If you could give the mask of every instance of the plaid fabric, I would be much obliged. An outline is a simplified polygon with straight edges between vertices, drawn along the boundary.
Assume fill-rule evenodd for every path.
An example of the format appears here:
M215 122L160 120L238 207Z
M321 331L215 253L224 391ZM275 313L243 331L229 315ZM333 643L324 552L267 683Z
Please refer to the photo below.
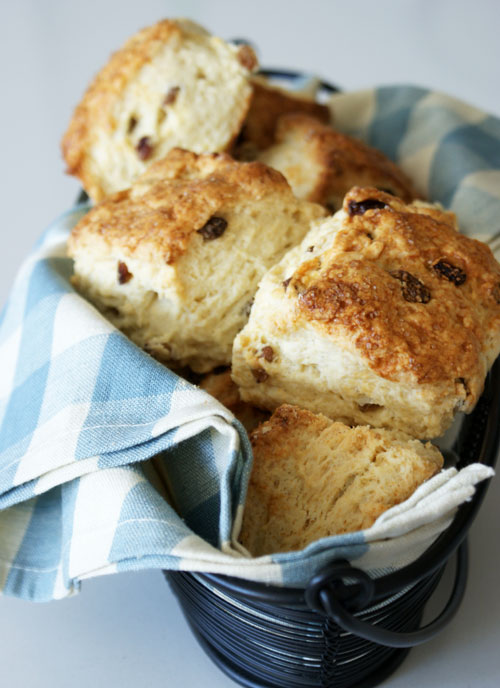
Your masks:
M69 230L87 210L83 205L60 217L44 234L21 269L0 320L0 591L35 600L57 599L78 591L81 579L117 571L156 567L222 573L279 584L302 585L321 566L334 558L346 558L375 575L406 564L420 554L450 522L457 505L472 496L476 482L491 476L491 470L479 465L445 471L420 487L410 500L387 512L367 531L322 539L303 551L251 559L236 544L251 461L251 449L242 427L222 405L142 352L73 291L70 280L73 265L64 252ZM427 196L458 212L464 232L495 241L500 211L500 121L456 100L418 88L397 87L333 96L332 107L337 128L361 137L398 161Z

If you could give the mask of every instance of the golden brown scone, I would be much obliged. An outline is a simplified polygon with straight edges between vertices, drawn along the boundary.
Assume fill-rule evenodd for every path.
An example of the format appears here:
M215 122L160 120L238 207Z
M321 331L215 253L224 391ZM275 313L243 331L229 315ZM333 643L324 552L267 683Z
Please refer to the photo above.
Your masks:
M360 426L353 428L294 406L284 405L277 409L271 418L251 434L254 462L247 495L240 541L254 556L301 549L320 538L369 528L383 512L409 498L418 486L442 468L443 458L437 448L396 432Z
M246 163L236 162L226 154L200 155L174 148L164 159L153 164L130 190L120 191L92 209L74 228L68 244L69 255L75 259L74 285L113 322L136 342L160 360L180 366L188 365L197 372L206 372L217 366L230 364L233 338L246 322L254 293L263 274L306 235L312 220L325 216L321 206L297 200L283 176L259 162Z
M278 87L270 85L263 77L253 77L251 81L253 90L251 104L238 140L238 148L236 154L249 158L255 156L259 150L265 149L274 143L276 126L280 117L288 113L301 113L312 116L322 122L329 122L330 118L329 108L302 94L290 92Z
M420 438L440 436L450 424L457 411L471 412L481 393L486 374L500 350L500 266L486 245L458 233L453 226L451 213L441 213L421 203L407 205L393 196L374 189L353 188L345 197L343 210L313 228L303 241L266 274L259 287L249 322L234 343L232 372L244 400L272 410L282 403L291 403L352 423L394 428Z
M242 401L237 387L232 379L230 368L222 370L217 370L207 374L203 377L199 384L201 388L214 397L234 414L234 415L242 424L247 432L249 433L269 417L269 413L255 407L247 403Z
M62 142L62 149L69 173L78 177L92 199L97 202L110 194L129 187L151 162L161 158L172 148L178 146L197 152L214 152L229 149L248 111L252 94L249 76L258 63L249 46L233 46L207 33L203 28L188 20L163 20L139 32L128 40L97 75L77 107Z
M365 186L376 187L399 197L408 202L415 198L417 194L408 178L400 168L379 151L356 139L336 131L329 126L308 115L299 113L286 115L279 119L276 130L276 143L260 153L256 158L282 172L289 182L294 192L298 197L325 205L333 211L341 208L344 195L354 186Z

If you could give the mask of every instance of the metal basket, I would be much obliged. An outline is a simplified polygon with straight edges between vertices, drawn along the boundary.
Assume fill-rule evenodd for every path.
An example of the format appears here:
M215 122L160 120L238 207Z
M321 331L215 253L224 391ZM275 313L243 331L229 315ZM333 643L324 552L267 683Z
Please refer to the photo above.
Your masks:
M466 535L485 495L489 480L478 485L473 499L461 506L449 528L413 563L391 574L375 579L344 561L334 561L314 576L305 589L280 588L218 575L177 572L165 573L194 634L205 651L222 670L240 684L253 688L366 688L379 684L401 664L411 647L430 640L448 624L460 606L466 587L468 563ZM500 362L496 362L487 379L484 392L473 413L464 419L453 449L458 457L458 469L475 461L494 467L500 435ZM455 581L449 600L443 611L432 623L420 628L424 608L436 587L447 562L456 553Z
M430 640L448 624L460 606L466 587L468 568L466 536L485 495L489 480L478 485L473 500L462 505L448 529L413 563L391 574L375 579L344 561L334 561L314 576L305 589L280 588L218 575L177 572L165 572L193 632L203 649L224 672L243 686L255 688L367 688L379 684L400 665L412 647ZM458 469L476 461L494 467L500 438L500 361L497 361L487 379L484 392L473 413L463 419L458 436L452 448ZM456 556L455 580L449 600L441 614L424 628L420 627L423 611L452 555ZM290 81L304 75L287 70L262 70L265 75L279 81ZM321 96L327 95L338 90L334 85L320 81Z
M459 508L453 522L417 560L396 572L374 579L345 561L334 561L313 577L305 589L280 588L219 575L164 571L189 625L203 649L224 672L241 685L254 688L369 688L382 682L402 663L411 648L436 636L453 618L464 596L468 571L466 536L484 498L489 481L478 484L473 499ZM457 439L452 448L458 469L476 461L494 467L500 439L500 359L493 367L486 381L484 392L473 413L463 419ZM425 606L435 589L449 560L454 554L456 558L455 580L449 600L441 614L432 622L420 629L420 624ZM278 82L292 81L306 75L294 71L267 69L260 72ZM339 89L322 80L319 84L320 100ZM77 202L88 200L83 190Z

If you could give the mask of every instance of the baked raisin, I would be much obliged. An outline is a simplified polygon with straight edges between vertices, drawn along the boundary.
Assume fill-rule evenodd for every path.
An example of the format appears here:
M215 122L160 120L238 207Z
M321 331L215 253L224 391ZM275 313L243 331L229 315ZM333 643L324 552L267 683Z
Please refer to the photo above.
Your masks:
M420 280L407 271L400 270L390 271L390 275L401 282L402 295L406 301L416 303L428 303L431 298L431 292Z
M460 268L455 266L445 260L441 260L433 265L433 269L442 277L451 282L457 286L462 285L466 280L466 273Z
M197 233L201 234L205 242L216 239L223 235L227 227L227 221L223 218L216 216L212 216L205 224L204 226L197 230L196 229Z
M265 382L269 377L268 373L262 368L256 368L251 370L252 374L257 382L258 383Z
M128 134L131 134L135 128L138 122L137 118L135 116L131 116L128 122L128 126L127 131Z
M369 210L374 209L381 209L389 207L386 203L377 199L365 199L367 200L357 201L351 200L348 204L348 214L351 216L358 215L362 215Z
M129 272L127 265L123 262L119 261L118 264L118 280L119 284L124 284L130 281L133 276L133 274Z
M175 86L171 88L170 88L165 97L163 101L163 105L165 106L172 105L176 100L180 90L180 86Z
M272 347L267 345L262 348L261 353L261 357L265 359L266 361L271 362L273 361L274 355L274 351Z
M144 161L148 160L151 156L153 152L153 145L152 145L149 137L146 136L141 138L138 142L136 146L136 150L140 159Z
M282 283L282 285L285 291L286 291L289 284L290 284L291 278L292 277L285 279Z
M249 71L252 71L256 67L257 63L256 57L254 51L249 45L243 44L239 49L237 54L237 58L240 64Z

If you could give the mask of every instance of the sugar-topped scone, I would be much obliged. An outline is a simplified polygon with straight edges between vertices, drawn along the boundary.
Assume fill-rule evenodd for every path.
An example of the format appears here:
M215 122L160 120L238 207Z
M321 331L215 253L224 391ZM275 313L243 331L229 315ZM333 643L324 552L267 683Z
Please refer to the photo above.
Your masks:
M69 173L78 177L93 200L98 201L110 194L128 187L152 161L162 158L172 147L183 147L198 153L224 151L230 148L248 111L253 91L248 78L258 63L250 47L230 45L211 35L200 26L188 20L164 20L139 32L128 40L97 75L75 111L62 143L62 149Z
M256 157L259 151L270 146L275 142L276 129L279 118L288 113L300 113L314 117L318 121L326 123L330 121L330 112L328 107L301 93L291 92L270 84L265 78L253 76L251 82L253 91L250 107L242 128L238 141L236 156L241 156L247 159Z
M74 228L68 246L70 256L75 260L74 285L133 340L160 360L190 367L197 372L206 372L219 365L229 365L233 339L246 322L254 293L263 274L306 235L312 220L325 216L322 206L297 200L282 174L258 162L244 163L235 161L226 154L199 155L174 148L164 159L153 164L130 189L113 195L91 210Z
M308 115L299 113L285 115L279 119L276 129L274 144L259 153L256 158L282 172L289 182L294 192L298 197L326 205L333 211L341 208L344 195L354 186L376 187L399 197L409 202L418 196L408 178L401 169L381 152L358 140L334 130L329 126Z
M500 350L500 266L486 245L460 234L455 228L453 215L421 202L409 205L389 194L368 188L353 188L345 197L343 210L315 226L301 244L266 274L258 289L249 322L235 340L232 371L243 399L272 410L282 403L292 403L346 422L398 429L416 437L437 437L447 429L457 411L471 412L481 393L487 372Z
M383 512L409 498L416 488L442 468L443 458L438 449L430 444L425 444L402 433L364 426L352 427L289 405L283 405L264 423L251 434L254 462L249 484L240 540L253 556L302 549L319 538L368 529Z

